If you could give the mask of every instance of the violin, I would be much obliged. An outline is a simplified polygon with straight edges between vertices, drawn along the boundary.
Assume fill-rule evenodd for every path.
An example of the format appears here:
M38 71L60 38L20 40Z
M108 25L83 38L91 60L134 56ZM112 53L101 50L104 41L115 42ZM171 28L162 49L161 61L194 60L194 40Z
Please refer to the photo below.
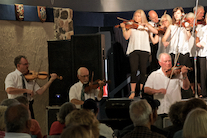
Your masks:
M182 65L178 66L173 67L166 71L166 76L171 79L172 79L178 75L180 74L181 70L181 68L184 66ZM192 66L191 68L187 67L188 70L193 71L193 70Z
M117 18L117 19L122 20L123 20L124 25L125 23L125 28L128 29L137 29L139 26L139 24L133 20L128 20L118 17ZM115 25L115 28L119 28L121 26L119 25Z
M197 20L197 24L206 25L205 19L200 19L202 20Z
M134 20L130 20L128 21L124 21L123 23L125 24L125 28L128 29L137 29L139 27L138 22L137 24ZM120 25L116 25L115 28L121 27L120 26Z
M44 71L38 72L32 71L28 71L28 73L24 75L25 79L28 80L40 79L41 80L47 79L49 77L48 73ZM58 79L62 80L64 78L61 76L57 76L57 80Z
M164 35L167 29L167 27L162 28L159 26L157 30L158 30L158 35Z
M84 85L84 91L85 93L89 93L92 91L90 90L97 89L99 87L99 83L97 82L101 81L99 79L91 83L85 84ZM110 79L109 81L105 81L104 80L105 84L107 83L110 83ZM104 85L104 86L105 86L106 85Z

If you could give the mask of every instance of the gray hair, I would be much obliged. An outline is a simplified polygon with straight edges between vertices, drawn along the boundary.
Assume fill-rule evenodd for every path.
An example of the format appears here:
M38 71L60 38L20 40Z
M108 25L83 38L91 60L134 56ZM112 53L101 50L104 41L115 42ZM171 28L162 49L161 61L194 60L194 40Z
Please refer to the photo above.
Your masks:
M164 55L169 55L171 59L171 57L170 54L166 53L160 53L158 57L158 61L161 61L161 57Z
M4 122L4 115L7 108L7 106L0 106L0 131L5 131L6 126Z
M0 105L5 106L9 106L19 104L21 104L17 101L19 100L13 99L4 99L1 103Z
M16 132L18 133L23 131L26 127L27 122L29 119L29 113L26 107L22 104L17 104L19 105L12 105L8 107L5 113L5 120L6 128L6 132Z
M197 108L195 109L194 109L190 112L189 113L187 116L186 120L183 127L183 137L186 138L194 138L200 136L206 136L207 134L207 111L205 109Z
M198 9L202 8L203 9L205 8L201 5L198 5L197 8ZM197 11L196 10L196 5L193 9L193 12Z
M195 14L193 12L189 12L186 16L186 18L195 18Z
M63 104L60 109L58 114L57 115L58 120L57 118L57 120L61 123L63 123L61 124L65 123L65 117L72 111L76 109L75 105L69 102L67 102Z
M142 100L134 101L132 102L129 108L130 117L135 127L136 126L144 126L150 121L149 118L150 114L152 114L152 109L150 105L149 104L146 99L140 99Z

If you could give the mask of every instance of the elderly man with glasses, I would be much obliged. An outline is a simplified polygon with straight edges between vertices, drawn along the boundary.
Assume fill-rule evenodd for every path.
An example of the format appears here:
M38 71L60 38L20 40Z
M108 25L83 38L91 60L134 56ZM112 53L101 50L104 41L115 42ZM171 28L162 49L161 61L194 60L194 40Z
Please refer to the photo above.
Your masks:
M86 100L90 98L95 100L97 98L98 102L99 101L102 99L103 95L103 87L105 84L105 82L100 80L99 82L98 80L98 86L101 88L93 89L89 90L91 91L86 92L84 88L91 84L89 84L89 72L87 68L85 67L80 67L77 72L77 76L79 80L80 81L76 83L72 86L71 87L69 91L69 96L70 102L76 105L76 108L80 109L84 102Z

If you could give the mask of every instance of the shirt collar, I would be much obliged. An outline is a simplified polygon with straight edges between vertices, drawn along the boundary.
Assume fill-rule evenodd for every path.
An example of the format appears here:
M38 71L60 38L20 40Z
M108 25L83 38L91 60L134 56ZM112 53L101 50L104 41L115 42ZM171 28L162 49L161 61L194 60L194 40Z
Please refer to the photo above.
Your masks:
M17 69L14 71L19 75L21 76L23 74Z

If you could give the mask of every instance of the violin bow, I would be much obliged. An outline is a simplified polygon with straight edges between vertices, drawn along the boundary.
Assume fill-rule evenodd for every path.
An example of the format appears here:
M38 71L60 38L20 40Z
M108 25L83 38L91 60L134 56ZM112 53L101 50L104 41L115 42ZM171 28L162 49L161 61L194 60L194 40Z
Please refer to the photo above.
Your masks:
M198 96L198 92L196 91L198 91L197 86L197 62L196 64L197 60L197 50L195 50L194 59L194 63L195 77L195 95L196 99ZM192 35L194 38L195 32L194 34L195 30L195 23L197 19L197 14L198 4L198 0L196 0L196 6L195 15L196 15L194 19L193 26ZM194 41L194 47L196 44L196 38Z

